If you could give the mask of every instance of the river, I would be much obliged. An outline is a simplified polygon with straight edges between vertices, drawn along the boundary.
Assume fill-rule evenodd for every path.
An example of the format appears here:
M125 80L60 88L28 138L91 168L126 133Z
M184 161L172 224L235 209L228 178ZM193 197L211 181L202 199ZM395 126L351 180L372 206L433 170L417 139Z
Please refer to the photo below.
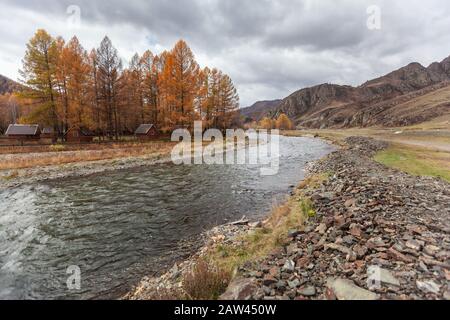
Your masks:
M291 190L304 176L304 169L307 162L318 159L333 151L333 147L318 139L294 137L280 137L280 172L273 176L261 176L258 165L186 165L162 164L77 178L73 178L18 187L0 193L0 299L93 299L116 298L125 293L144 276L153 274L169 266L173 261L187 256L195 249L196 239L200 233L214 226L239 219L244 215L251 219L258 219L269 213L273 205L282 202ZM69 266L78 266L81 272L81 290L69 290L66 283L69 276L67 272Z

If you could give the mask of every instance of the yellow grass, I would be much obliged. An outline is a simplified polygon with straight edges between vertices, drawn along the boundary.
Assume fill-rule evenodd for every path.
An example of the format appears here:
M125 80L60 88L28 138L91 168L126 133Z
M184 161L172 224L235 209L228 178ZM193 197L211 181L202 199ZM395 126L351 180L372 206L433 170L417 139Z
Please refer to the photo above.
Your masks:
M311 177L302 183L297 190L296 194L289 199L282 205L275 207L267 221L266 220L262 228L252 230L238 239L237 244L221 244L214 248L208 255L209 260L223 270L231 272L235 270L246 263L253 263L266 256L278 248L287 243L289 230L303 228L305 221L310 218L314 217L316 213L310 200L304 196L303 191L307 188L313 187L321 183L327 179L327 174L323 174Z
M166 142L152 142L154 143L137 144L134 146L118 148L112 145L110 149L94 150L59 151L26 154L22 154L4 155L0 157L0 170L11 169L19 169L43 166L69 164L69 163L84 162L104 160L126 158L131 157L150 156L155 158L169 154L174 144Z

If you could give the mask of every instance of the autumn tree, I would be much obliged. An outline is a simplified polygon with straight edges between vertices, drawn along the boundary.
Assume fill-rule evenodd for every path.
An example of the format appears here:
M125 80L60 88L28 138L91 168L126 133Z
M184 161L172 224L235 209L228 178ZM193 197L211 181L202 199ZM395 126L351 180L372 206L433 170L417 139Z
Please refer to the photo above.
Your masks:
M259 123L259 127L263 129L269 130L274 128L275 127L274 122L273 120L267 117L265 117L261 119Z
M119 116L118 111L119 95L121 87L121 78L122 64L117 51L113 46L111 40L105 36L96 52L97 72L97 76L99 95L99 101L103 106L106 117L107 129L108 136L110 137L114 134L115 139L118 140L119 134Z
M153 123L164 131L169 131L178 126L191 127L194 120L203 120L205 128L214 127L224 129L234 125L239 104L239 98L231 78L219 70L206 68L201 70L186 42L180 40L171 51L165 51L155 56L149 49L140 56L137 52L131 59L128 66L124 71L117 51L108 37L103 39L98 49L94 49L88 54L75 36L67 44L61 36L55 39L43 30L38 30L27 46L22 74L27 88L21 96L32 100L31 112L26 108L20 109L21 121L51 125L59 132L65 133L70 127L88 127L110 138L118 139L123 132L132 133L140 123Z
M22 81L27 88L20 93L20 97L33 100L34 106L32 113L23 120L29 122L38 122L53 126L56 132L58 129L58 121L56 101L57 97L56 84L56 73L58 57L58 51L57 44L54 38L48 34L45 30L39 29L27 45L27 49L23 61L23 67L20 73L22 77Z
M276 121L276 128L282 130L291 130L293 127L292 121L283 113L282 114L281 113Z
M183 40L180 40L165 58L164 68L162 74L166 92L166 102L169 114L171 125L190 125L194 119L194 100L199 89L199 67L191 50Z

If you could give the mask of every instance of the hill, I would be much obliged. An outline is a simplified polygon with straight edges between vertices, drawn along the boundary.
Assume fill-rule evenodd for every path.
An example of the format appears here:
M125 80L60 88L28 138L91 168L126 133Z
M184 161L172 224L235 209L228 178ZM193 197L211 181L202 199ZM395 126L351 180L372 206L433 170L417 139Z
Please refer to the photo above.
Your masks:
M20 84L4 76L0 75L0 95L2 95L6 93L10 93L14 91L19 89L21 86Z
M331 84L324 84L300 90L290 95L268 114L272 117L277 117L281 113L285 113L301 127L318 128L362 127L375 126L404 126L411 125L426 121L450 112L450 57L439 63L435 62L427 68L418 63L412 63L381 77L369 81L358 87L346 86Z
M258 121L265 115L269 113L274 111L278 105L283 101L281 100L271 100L269 101L259 101L253 104L252 106L240 109L240 114L245 117L247 121Z

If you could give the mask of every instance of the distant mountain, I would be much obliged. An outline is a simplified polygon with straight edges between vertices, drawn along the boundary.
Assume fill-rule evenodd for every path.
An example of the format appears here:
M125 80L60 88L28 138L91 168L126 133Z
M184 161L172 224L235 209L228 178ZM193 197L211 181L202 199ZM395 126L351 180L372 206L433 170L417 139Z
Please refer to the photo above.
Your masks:
M251 120L258 121L265 115L275 110L279 105L282 101L282 100L278 99L280 100L263 101L259 101L253 104L252 106L240 109L240 114L246 118L247 120Z
M6 93L10 93L14 91L19 89L21 86L20 84L8 78L1 75L0 76L0 95L2 95Z
M268 112L269 116L276 118L282 113L287 114L298 126L313 128L347 127L388 126L401 126L419 123L450 112L450 57L439 63L435 62L427 68L418 63L412 63L377 79L371 80L358 87L329 84L324 84L300 90L287 97L276 107Z

